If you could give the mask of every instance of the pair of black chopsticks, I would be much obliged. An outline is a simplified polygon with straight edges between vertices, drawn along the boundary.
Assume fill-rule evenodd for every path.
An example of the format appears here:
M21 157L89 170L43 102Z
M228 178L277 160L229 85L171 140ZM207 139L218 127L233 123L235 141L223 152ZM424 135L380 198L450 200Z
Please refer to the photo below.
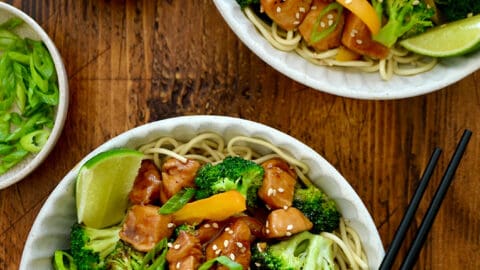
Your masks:
M446 170L425 215L407 254L400 268L402 270L408 270L412 269L418 257L420 251L426 239L426 237L432 225L447 191L452 181L457 168L472 134L471 130L465 130L461 138ZM421 199L432 175L442 150L436 147L433 152L419 184L413 196L405 214L397 230L390 246L380 266L380 270L390 269L393 264L409 226L419 205Z

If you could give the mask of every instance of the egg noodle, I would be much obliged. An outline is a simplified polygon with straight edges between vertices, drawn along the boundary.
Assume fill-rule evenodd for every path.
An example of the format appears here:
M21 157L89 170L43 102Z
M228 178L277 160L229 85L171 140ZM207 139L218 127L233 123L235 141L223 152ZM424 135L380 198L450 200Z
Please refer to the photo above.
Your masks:
M411 52L398 46L391 48L389 55L386 59L377 60L364 56L362 60L346 61L339 61L334 59L340 49L336 48L321 52L317 52L313 50L307 45L298 31L286 31L278 27L276 22L268 23L259 17L250 7L245 7L244 11L247 17L255 26L265 39L274 47L280 50L289 52L294 51L302 57L315 65L326 66L333 66L355 68L365 72L378 72L383 80L389 80L395 75L405 76L419 74L431 70L438 62L436 58L425 57Z
M160 168L165 157L172 157L186 163L187 159L194 159L206 163L211 163L215 164L220 162L228 156L239 156L252 161L258 164L273 158L280 158L289 163L296 170L297 174L302 181L306 183L311 183L307 176L309 170L308 166L274 145L264 140L242 136L237 136L232 138L227 142L219 135L215 133L203 133L185 142L181 142L171 137L162 137L152 142L140 147L138 150L144 153L147 159L151 159ZM335 258L338 267L335 269L368 269L367 259L361 245L361 241L357 233L341 217L339 229L332 233L322 232L321 235L333 241L334 245ZM253 150L249 145L257 145L268 149L269 154L261 154Z

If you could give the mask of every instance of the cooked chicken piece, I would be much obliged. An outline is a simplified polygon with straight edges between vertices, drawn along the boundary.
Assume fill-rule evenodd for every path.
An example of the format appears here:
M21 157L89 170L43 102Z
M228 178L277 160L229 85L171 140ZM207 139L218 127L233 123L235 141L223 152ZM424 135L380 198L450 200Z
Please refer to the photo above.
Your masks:
M293 30L298 27L303 20L306 14L310 9L311 4L313 0L260 0L261 6L264 11L276 24L283 29L288 31Z
M169 264L169 269L196 270L204 260L201 244L199 240L195 235L188 233L184 231L180 231L179 235L172 245L168 250L166 255L166 259Z
M160 198L162 203L164 203L175 194L182 190L183 188L190 187L194 187L194 179L196 175L197 171L200 167L200 163L194 160L187 160L186 164L174 158L168 158L162 166L162 185L160 193Z
M293 207L289 207L288 209L278 209L271 212L267 219L265 226L265 233L267 238L279 238L288 237L294 234L304 231L308 231L313 227L313 223L299 210Z
M259 197L272 209L282 208L291 206L292 204L294 193L294 189L296 182L296 174L285 161L278 159L273 159L263 163L262 166L264 168L265 172L262 185L259 189L258 192Z
M229 219L229 222L234 222L238 220L241 220L245 222L248 226L250 230L252 238L251 241L256 240L254 239L259 238L261 239L265 237L264 234L264 227L261 221L256 218L250 216L244 215L246 216L241 216L233 217Z
M388 57L389 53L389 49L385 46L377 42L372 39L372 35L370 31L364 22L360 20L357 16L352 13L350 13L346 16L346 20L342 37L342 44L346 47L353 51L362 55L365 55L377 59L384 59Z
M202 244L206 243L217 237L227 223L227 221L221 221L217 222L213 221L206 221L201 224L197 228L195 233L199 240Z
M159 199L160 195L161 179L160 172L152 160L143 160L137 176L135 180L134 185L129 195L130 201L134 204L143 204L141 205L151 204Z
M318 51L323 51L340 46L345 17L343 12L339 14L336 9L329 11L320 18L319 17L323 10L334 1L328 0L313 0L312 7L299 27L299 30L302 36L307 43ZM334 27L333 31L321 39L316 38L315 36L330 30L330 27Z
M251 257L250 247L251 243L251 234L248 224L240 219L234 222L230 225L225 227L222 233L210 243L206 246L206 260L212 259L222 255L224 255L243 266L243 269L248 269ZM227 270L228 267L220 265L215 269Z
M166 237L170 237L173 232L175 226L171 215L162 215L158 214L159 207L151 205L133 205L128 211L122 228L120 232L120 238L126 242L131 244L134 248L140 251L146 252L153 248L157 242Z

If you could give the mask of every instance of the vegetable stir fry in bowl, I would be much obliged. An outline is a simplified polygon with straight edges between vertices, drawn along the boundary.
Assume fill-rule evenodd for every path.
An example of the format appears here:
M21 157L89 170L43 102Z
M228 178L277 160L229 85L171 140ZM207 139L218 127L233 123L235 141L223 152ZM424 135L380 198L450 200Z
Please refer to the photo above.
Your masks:
M73 264L78 269L246 269L331 269L336 266L354 269L377 269L384 254L382 243L372 219L361 200L348 183L331 165L310 148L290 136L260 124L235 118L215 116L190 116L162 120L133 129L109 141L90 154L62 180L43 206L32 228L25 246L20 269L53 269L52 263L58 268L72 269Z
M480 18L478 1L466 0L459 1L423 0L295 0L278 1L271 0L214 0L215 5L230 27L245 44L264 61L288 77L315 89L342 96L365 99L391 99L409 97L432 92L455 82L475 71L480 67Z
M68 104L68 90L66 72L61 58L53 43L45 32L36 22L21 11L5 3L0 3L0 189L15 183L23 178L40 164L52 149L63 127Z

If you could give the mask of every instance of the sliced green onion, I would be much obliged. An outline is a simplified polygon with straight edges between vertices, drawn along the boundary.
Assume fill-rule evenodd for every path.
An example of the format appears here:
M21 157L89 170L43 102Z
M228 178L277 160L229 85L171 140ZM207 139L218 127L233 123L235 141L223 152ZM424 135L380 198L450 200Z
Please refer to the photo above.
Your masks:
M74 262L73 258L70 254L66 252L61 250L58 250L54 252L53 262L53 266L55 270L76 270L77 268Z
M226 256L220 256L213 259L207 261L200 266L198 270L207 270L211 268L215 263L219 263L227 267L231 270L241 270L243 269L242 265L232 260Z
M170 214L175 212L179 210L193 198L195 194L195 189L191 188L186 188L173 196L164 204L162 206L159 210L159 214Z
M313 30L310 36L310 39L311 43L316 43L323 39L332 33L338 25L339 22L343 11L343 6L336 2L333 2L323 9L319 15L313 27ZM337 14L335 22L327 28L323 29L319 29L321 24L321 21L325 15L329 12L335 10L336 10L338 14Z
M26 150L33 153L37 153L40 151L47 141L50 134L50 131L46 130L37 130L23 136L20 140L20 145Z

